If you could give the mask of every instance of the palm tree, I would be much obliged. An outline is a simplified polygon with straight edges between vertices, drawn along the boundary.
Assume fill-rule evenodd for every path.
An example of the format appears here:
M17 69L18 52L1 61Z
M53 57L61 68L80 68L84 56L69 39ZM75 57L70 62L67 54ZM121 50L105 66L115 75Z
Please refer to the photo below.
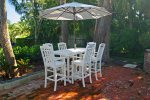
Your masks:
M6 60L10 66L16 66L16 62L15 55L14 55L10 39L9 33L8 32L7 21L6 6L6 0L0 0L0 43L3 49Z

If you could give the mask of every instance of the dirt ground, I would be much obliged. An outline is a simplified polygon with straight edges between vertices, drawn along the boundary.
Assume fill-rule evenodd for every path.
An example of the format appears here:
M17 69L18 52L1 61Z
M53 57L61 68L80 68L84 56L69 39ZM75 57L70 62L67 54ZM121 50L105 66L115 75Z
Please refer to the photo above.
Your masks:
M43 86L35 91L27 95L22 95L18 97L15 98L18 100L150 100L150 74L145 73L141 70L136 68L133 69L129 68L124 68L120 66L113 66L109 67L103 67L102 71L103 73L103 77L96 81L93 73L92 78L93 83L91 84L90 85L89 78L86 79L86 88L83 88L82 86L82 82L79 80L75 81L75 83L73 84L69 83L68 82L66 86L63 86L63 82L58 82L57 88L57 92L53 92L53 87L54 83L53 82L49 82L49 84L47 88L43 88Z

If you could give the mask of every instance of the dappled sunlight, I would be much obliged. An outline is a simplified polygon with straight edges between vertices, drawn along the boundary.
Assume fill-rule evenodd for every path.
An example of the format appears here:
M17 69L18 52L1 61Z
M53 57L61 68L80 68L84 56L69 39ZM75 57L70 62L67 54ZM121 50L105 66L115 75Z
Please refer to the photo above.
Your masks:
M143 76L138 76L137 78L138 80L142 80L143 78Z
M65 92L55 95L49 96L48 99L50 100L54 99L52 100L57 99L71 99L77 97L78 93L76 92Z
M88 92L87 95L80 97L80 100L110 100L103 94L92 95L88 95Z
M102 99L98 99L101 100L111 100L108 98L100 98Z

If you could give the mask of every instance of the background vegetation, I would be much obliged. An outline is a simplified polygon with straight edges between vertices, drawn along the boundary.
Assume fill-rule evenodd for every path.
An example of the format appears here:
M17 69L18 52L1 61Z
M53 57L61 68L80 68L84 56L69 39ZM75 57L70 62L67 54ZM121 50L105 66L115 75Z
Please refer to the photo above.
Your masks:
M119 0L114 0L113 3L113 12L111 29L110 38L110 53L112 56L116 56L134 58L139 58L143 56L143 53L146 48L150 48L150 21L149 17L145 16L148 15L144 13L145 9L147 10L144 5L149 0L123 0L117 1ZM56 21L43 19L38 19L39 12L40 10L48 8L59 5L59 0L38 0L35 2L24 2L16 3L16 2L12 0L15 7L16 7L17 12L24 15L21 18L21 22L9 25L10 34L13 41L15 42L14 37L16 36L18 37L22 35L22 37L29 36L25 39L33 41L29 45L34 44L35 35L37 36L36 40L37 38L38 43L43 43L48 42L55 43L59 42L59 37L61 32L60 28L61 26L60 21ZM94 31L95 20L86 20L82 21L78 21L76 24L76 28L75 30L77 34L77 36L85 41L92 41L93 37L92 38ZM68 33L70 37L69 39L71 39L71 35L73 34L73 22L69 20L69 33ZM84 3L97 5L97 1L95 0L86 0L88 1L80 0L75 0ZM21 43L21 40L17 42L22 45L27 42L25 42ZM35 32L35 27L39 27L37 32L36 30ZM71 2L71 0L67 0L67 2ZM22 41L24 41L23 38Z

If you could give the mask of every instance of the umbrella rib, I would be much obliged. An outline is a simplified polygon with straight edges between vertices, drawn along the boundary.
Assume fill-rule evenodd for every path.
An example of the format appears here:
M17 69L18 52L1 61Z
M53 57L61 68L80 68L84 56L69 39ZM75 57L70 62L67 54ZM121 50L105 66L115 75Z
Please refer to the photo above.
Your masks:
M67 11L69 7L65 9L63 7L64 11L58 16L57 20L62 14L63 16L64 12L66 12L66 9ZM63 11L59 9L57 9L60 11Z
M102 10L94 8L92 8L98 11L101 11L108 14L112 14L107 11Z
M66 8L62 8L64 10L59 9L57 10L61 11L65 10L63 11L67 13L74 13L72 12L69 10L68 10L70 7ZM68 11L69 12L67 12L67 11Z
M83 12L83 8L81 6L80 9L76 10L76 14L77 13Z
M40 17L45 17L43 16L50 14L48 13L45 14ZM52 11L51 13L55 11L56 10Z
M50 13L47 13L41 16L42 17L43 17L54 12L55 12L55 10ZM62 13L67 12L59 9L56 10L62 11L64 12ZM68 8L70 7L66 8L67 9L63 8L64 10L68 10L69 12ZM71 13L71 12L70 11L70 13ZM62 15L62 14L61 13L61 15ZM60 16L59 15L59 17L60 17Z
M92 14L91 12L88 11L89 9L83 9L88 12L88 13L91 14L92 16L95 16L97 18L96 15ZM91 8L90 8L91 9Z

